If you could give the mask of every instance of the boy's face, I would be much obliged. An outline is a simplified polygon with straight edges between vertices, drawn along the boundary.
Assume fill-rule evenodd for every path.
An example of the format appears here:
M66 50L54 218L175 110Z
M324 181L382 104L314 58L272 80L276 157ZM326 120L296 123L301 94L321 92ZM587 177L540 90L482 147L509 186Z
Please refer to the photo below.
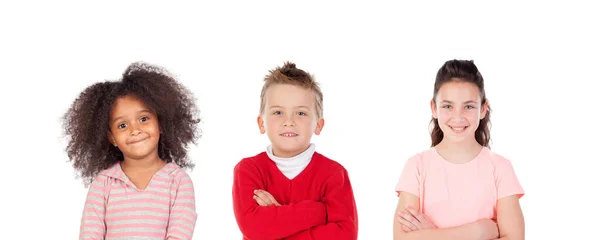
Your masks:
M314 94L312 90L289 84L274 84L268 88L265 94L265 106L264 111L258 118L258 126L262 135L266 132L272 145L273 154L278 157L289 158L297 155L303 152L309 147L311 138L313 133L319 135L324 125L324 120L318 118L317 114Z
M432 114L436 118L441 129L444 135L444 141L461 142L465 140L474 140L475 132L479 125L480 120L484 118L487 112L487 103L482 106L480 94L478 87L472 83L461 81L452 81L444 84L440 87L435 100L431 102Z
M108 134L110 142L120 149L126 159L141 159L157 157L158 153L158 144L160 136L158 120L156 115L146 107L142 101L135 97L129 96L125 96L117 99L110 115L110 130Z

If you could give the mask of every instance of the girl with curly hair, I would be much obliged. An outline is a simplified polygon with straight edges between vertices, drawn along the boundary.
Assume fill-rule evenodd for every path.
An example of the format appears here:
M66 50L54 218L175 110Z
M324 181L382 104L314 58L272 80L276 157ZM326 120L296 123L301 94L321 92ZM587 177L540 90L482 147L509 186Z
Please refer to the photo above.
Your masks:
M194 189L191 177L183 170L195 167L187 156L187 148L189 144L195 144L200 135L197 125L200 121L192 93L176 81L170 73L161 67L140 62L129 65L119 81L107 81L94 84L86 88L73 103L63 118L64 129L68 139L67 154L79 176L89 188L81 221L79 239L191 239L197 218Z

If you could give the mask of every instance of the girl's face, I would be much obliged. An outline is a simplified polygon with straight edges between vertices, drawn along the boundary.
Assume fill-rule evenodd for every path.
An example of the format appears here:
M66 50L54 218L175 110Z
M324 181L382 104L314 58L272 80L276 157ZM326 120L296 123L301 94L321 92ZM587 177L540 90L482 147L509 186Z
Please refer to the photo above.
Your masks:
M457 142L470 141L475 141L475 132L479 125L480 120L484 118L487 111L487 102L482 106L479 88L475 84L458 80L459 81L451 81L443 84L440 88L435 99L431 101L431 108L433 116L437 121L444 135L443 141Z
M128 95L117 99L111 112L109 125L110 123L109 139L114 145L120 149L123 154L125 159L137 160L158 157L158 144L160 136L159 126L157 117L141 100L136 97Z

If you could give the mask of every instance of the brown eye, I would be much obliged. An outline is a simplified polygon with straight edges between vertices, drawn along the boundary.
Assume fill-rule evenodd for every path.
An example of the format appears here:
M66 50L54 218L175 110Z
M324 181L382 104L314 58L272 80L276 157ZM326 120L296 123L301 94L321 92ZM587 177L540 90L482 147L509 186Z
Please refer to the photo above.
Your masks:
M140 122L144 122L149 120L149 118L147 117L142 117L140 120Z
M124 123L122 123L117 126L118 129L122 129L128 126Z

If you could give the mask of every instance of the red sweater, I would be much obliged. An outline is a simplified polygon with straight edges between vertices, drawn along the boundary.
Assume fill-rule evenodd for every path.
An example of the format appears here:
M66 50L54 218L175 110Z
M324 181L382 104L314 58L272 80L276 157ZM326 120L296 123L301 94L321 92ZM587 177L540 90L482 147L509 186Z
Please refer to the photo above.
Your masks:
M233 195L234 214L238 225L245 239L256 240L272 240L276 239L295 240L357 240L358 225L357 212L351 184L346 170L342 165L316 152L307 167L291 181L281 172L264 151L255 156L241 160L234 168ZM262 189L270 193L283 206L259 206L253 198L255 189Z

